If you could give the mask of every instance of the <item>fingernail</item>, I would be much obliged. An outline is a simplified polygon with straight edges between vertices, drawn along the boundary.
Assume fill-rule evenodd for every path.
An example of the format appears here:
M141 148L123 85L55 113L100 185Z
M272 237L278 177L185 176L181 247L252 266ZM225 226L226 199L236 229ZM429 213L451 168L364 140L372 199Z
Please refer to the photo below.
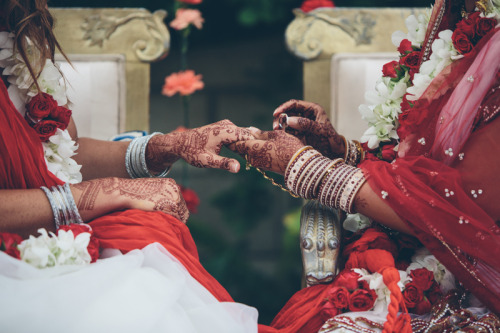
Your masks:
M232 163L230 167L230 171L233 173L237 173L239 170L239 164L235 163Z

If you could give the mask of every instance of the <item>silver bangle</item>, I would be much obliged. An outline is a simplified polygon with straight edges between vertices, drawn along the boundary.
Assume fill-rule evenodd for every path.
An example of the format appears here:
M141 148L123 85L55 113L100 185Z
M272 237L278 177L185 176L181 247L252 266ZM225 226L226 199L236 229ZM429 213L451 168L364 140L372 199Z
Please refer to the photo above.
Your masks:
M133 139L129 145L126 152L125 159L125 164L126 170L130 177L131 178L142 178L146 177L153 178L162 178L166 177L170 170L170 167L168 167L162 172L156 175L151 174L147 166L146 157L146 149L149 141L153 136L163 134L159 132L155 132L149 135Z
M79 213L68 183L66 183L63 185L54 186L51 190L44 186L41 187L48 199L54 216L54 222L57 230L61 225L78 224L82 224L83 221Z

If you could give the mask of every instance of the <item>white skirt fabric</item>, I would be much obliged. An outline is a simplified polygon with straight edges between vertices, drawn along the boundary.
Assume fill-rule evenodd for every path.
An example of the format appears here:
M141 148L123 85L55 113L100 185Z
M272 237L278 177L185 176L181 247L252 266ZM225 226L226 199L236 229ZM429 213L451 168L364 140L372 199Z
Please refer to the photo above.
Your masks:
M123 255L118 250L106 250L103 257L95 263L81 267L65 266L43 269L37 269L0 251L0 332L76 333L103 332L109 333L178 332L186 333L195 332L257 332L257 320L258 314L256 309L239 303L220 302L188 273L186 269L160 244L152 244L141 250L135 250Z

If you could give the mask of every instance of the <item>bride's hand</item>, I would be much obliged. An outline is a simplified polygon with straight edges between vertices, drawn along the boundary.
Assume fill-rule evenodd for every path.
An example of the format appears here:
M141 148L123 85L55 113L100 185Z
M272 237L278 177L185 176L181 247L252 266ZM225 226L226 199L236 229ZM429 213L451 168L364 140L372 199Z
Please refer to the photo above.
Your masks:
M192 165L201 168L219 168L235 173L239 172L240 166L237 160L219 156L222 146L231 144L235 142L247 140L254 138L248 129L238 127L228 120L223 120L216 123L193 129L181 132L174 132L163 135L156 135L151 138L147 148L147 153L148 167L153 171L160 171L180 158Z
M282 174L284 173L289 162L294 153L305 145L300 140L293 136L282 131L276 131L264 132L253 128L252 132L255 138L254 140L240 141L229 147L229 148L243 156L246 156L251 164L256 167Z
M306 101L290 100L279 106L273 113L273 130L285 129L288 132L301 139L304 144L310 145L327 157L332 158L343 157L345 150L345 145L342 137L335 130L327 116L325 111L320 105Z
M190 215L179 187L173 179L165 178L147 178L129 179L115 178L103 178L71 185L71 190L81 216L84 221L88 221L114 211L126 209L138 209L146 211L160 211L173 216L185 223Z

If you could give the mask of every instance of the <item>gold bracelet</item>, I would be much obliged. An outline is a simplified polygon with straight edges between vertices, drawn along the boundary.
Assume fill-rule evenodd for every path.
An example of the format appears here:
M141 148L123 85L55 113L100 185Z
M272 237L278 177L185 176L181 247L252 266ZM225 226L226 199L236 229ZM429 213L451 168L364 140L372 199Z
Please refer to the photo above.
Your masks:
M275 180L267 175L264 171L259 168L252 165L251 164L248 159L248 155L245 155L246 164L246 168L247 172L252 167L254 167L257 171L261 173L265 179L269 180L272 184L273 185L279 187L282 191L286 192L295 198L299 198L301 197L297 195L291 191L286 188L285 188L280 184L275 182Z
M356 140L353 140L357 148L358 153L358 157L356 162L356 166L357 165L363 161L365 157L365 153L360 142Z

